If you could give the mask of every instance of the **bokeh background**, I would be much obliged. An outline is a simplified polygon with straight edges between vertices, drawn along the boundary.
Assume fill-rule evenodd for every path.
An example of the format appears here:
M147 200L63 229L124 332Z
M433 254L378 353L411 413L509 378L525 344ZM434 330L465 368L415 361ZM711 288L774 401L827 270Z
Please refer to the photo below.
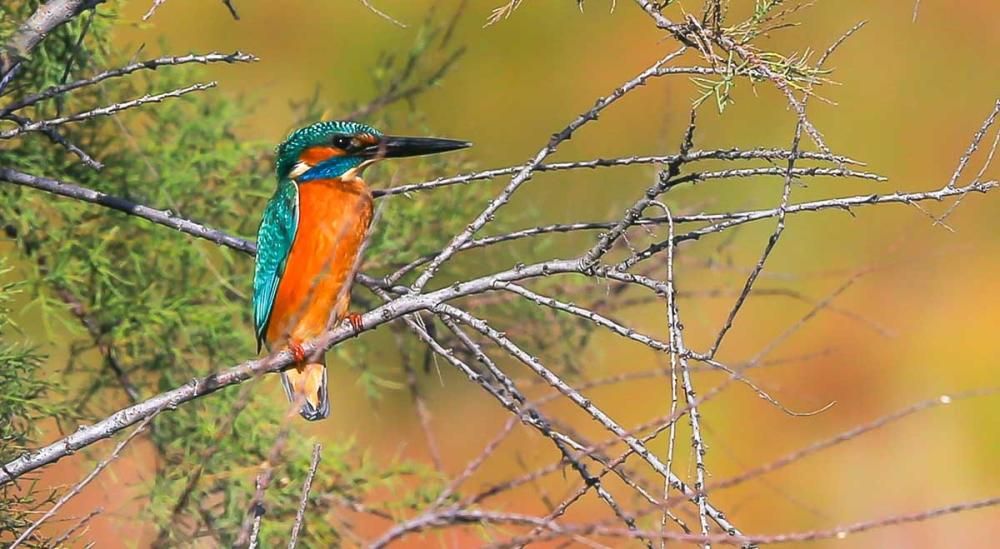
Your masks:
M791 217L760 287L790 288L819 301L859 271L869 271L835 302L844 313L824 312L774 352L777 357L829 350L805 362L758 370L753 378L792 409L810 410L836 400L834 408L814 417L789 417L739 386L703 406L712 478L721 479L925 398L996 386L1000 346L1000 199L970 195L943 227L917 208L899 205ZM870 22L831 59L833 85L822 86L809 114L834 151L866 161L870 170L890 177L886 183L816 180L794 193L793 200L899 190L932 190L942 186L1000 93L1000 4L989 0L923 1L915 23L910 1L828 0L798 14L802 26L773 33L766 47L783 52L822 50L860 19ZM528 0L508 20L482 28L496 1L472 0L455 29L454 41L468 50L440 84L417 98L418 117L407 104L393 107L394 132L428 133L474 140L469 157L483 168L520 163L593 101L664 55L672 45L631 2L587 1L581 14L574 1ZM163 4L148 24L139 22L149 2L130 2L123 13L117 48L147 52L250 51L262 59L256 65L208 67L205 75L220 82L219 94L250 96L256 105L238 138L279 142L290 128L292 103L317 93L333 118L346 102L362 103L376 94L366 71L386 51L407 51L429 9L446 19L459 1L384 0L377 5L410 27L397 28L356 2L236 2L242 19L234 21L219 2L173 2ZM998 494L1000 484L1000 399L989 395L926 411L747 484L711 496L748 533L776 533L828 527ZM561 147L557 160L668 152L676 148L695 89L686 77L658 80L627 98ZM430 459L408 393L390 388L377 401L367 397L354 371L334 368L335 403L331 419L302 430L327 441L352 437L377 460ZM536 212L540 222L611 218L633 201L656 173L647 166L590 173L545 174L532 181L508 208ZM507 414L473 385L448 375L423 380L446 469L458 472L500 428ZM150 452L139 444L66 509L70 515L100 504L109 510L92 523L92 537L100 547L135 547L149 540L134 486L151 472ZM782 97L764 83L753 89L743 83L723 116L704 108L697 140L699 147L789 146L795 122ZM988 547L1000 532L1000 514L988 509L816 544L864 547ZM780 295L751 300L721 354L733 362L751 356L806 313L812 304ZM780 180L742 180L699 185L673 193L672 206L707 211L775 205L780 197ZM756 261L773 225L770 221L741 231L723 258L733 273L681 266L680 288L739 288L742 274ZM637 424L667 410L666 381L620 384L594 391L591 397L625 425ZM663 366L663 358L622 340L601 335L582 351L593 377ZM473 482L504 478L552 460L551 449L517 433ZM706 347L727 312L732 298L683 300L689 346ZM629 321L650 333L665 333L660 306L628 310ZM49 470L49 483L74 482L90 468L83 460L69 459ZM468 545L477 538L429 535L407 539L408 545ZM720 240L710 238L689 248L691 257L713 258ZM538 502L511 497L502 504L512 511L542 512ZM603 510L593 499L579 506L574 518ZM587 239L557 241L571 251ZM703 387L722 380L706 374L697 379ZM966 175L966 182L984 161L979 154ZM361 529L373 534L385 526L373 523ZM948 204L933 204L930 210L941 214Z

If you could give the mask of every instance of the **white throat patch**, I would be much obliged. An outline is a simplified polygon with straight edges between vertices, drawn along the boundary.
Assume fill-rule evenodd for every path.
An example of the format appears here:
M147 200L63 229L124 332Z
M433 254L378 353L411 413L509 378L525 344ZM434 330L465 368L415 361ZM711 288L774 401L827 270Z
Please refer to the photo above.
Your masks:
M363 170L381 159L376 157L364 161L360 164L344 173L341 177L341 181L350 182L358 179Z
M306 162L298 161L288 175L290 179L295 179L307 172L310 168L312 167L305 163Z

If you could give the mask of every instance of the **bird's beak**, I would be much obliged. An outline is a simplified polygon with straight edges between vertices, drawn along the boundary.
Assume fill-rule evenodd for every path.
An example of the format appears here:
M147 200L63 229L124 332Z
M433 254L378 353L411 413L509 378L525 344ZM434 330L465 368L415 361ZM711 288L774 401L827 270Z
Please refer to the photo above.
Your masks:
M362 152L364 156L375 159L384 158L419 156L441 153L471 147L471 142L443 138L425 137L382 136L377 144L365 148Z

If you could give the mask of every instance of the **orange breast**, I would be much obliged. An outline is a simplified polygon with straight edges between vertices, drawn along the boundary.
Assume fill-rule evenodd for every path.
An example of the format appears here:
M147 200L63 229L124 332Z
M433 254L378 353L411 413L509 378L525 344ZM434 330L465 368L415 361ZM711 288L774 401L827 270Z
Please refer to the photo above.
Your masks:
M308 181L299 185L299 219L297 233L276 294L266 336L267 343L273 348L290 340L301 342L319 335L343 319L348 311L353 270L372 218L372 197L366 185L359 179L346 183L338 179Z

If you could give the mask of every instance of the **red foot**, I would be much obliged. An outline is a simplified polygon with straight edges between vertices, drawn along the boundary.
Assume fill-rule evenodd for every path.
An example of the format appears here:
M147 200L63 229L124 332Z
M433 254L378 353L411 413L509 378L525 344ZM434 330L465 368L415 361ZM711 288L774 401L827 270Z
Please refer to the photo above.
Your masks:
M363 331L363 326L362 315L357 313L348 313L346 318L352 326L355 332L355 337Z
M300 343L294 342L289 343L289 348L294 358L296 363L303 363L306 357L305 352L303 348Z

